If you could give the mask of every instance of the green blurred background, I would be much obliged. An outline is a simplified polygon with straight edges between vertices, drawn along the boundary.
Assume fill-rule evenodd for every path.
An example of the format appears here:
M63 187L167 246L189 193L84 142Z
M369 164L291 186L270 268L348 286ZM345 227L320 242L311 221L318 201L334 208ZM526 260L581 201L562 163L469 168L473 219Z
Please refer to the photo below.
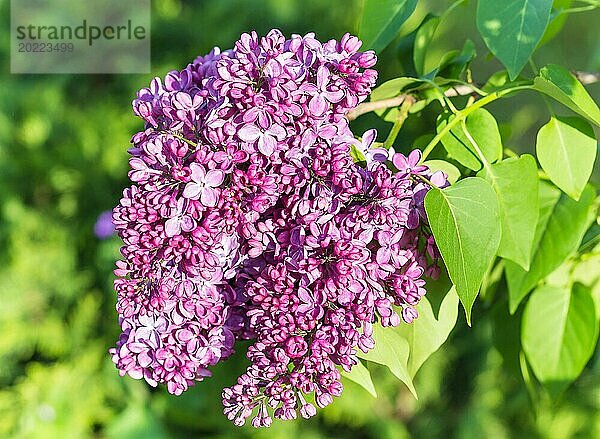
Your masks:
M582 375L558 401L530 397L519 368L519 323L498 325L494 315L505 312L506 302L494 301L493 307L483 300L475 307L473 328L467 327L463 315L446 345L427 362L415 379L420 399L415 401L404 386L379 367L372 370L379 396L376 400L352 382L346 382L343 395L311 421L277 422L268 431L234 427L221 413L220 390L233 382L246 365L242 352L214 369L214 376L178 398L129 378L120 378L106 351L118 337L112 269L118 255L119 239L98 240L92 230L99 213L115 206L127 181L127 149L130 136L143 126L132 114L130 103L136 92L153 77L183 66L216 45L228 49L241 33L254 29L262 35L275 26L287 34L315 31L320 39L338 38L346 31L356 32L361 8L360 0L337 2L309 0L216 1L152 0L152 75L9 75L9 0L0 0L0 246L0 437L41 438L115 437L124 438L243 437L287 438L352 437L360 438L447 437L470 438L600 437L600 356L597 351ZM560 35L538 50L535 61L539 65L554 62L576 70L600 71L599 11L570 16ZM531 93L490 106L500 123L505 145L516 151L532 151L537 128L549 118L545 102ZM481 83L501 65L491 60L475 28L475 0L455 10L439 29L429 53L434 60L450 49L460 48L467 37L475 42L479 56L473 65L474 81ZM399 38L379 56L380 82L410 72L409 38ZM437 108L410 118L396 143L406 150L418 136L433 132ZM403 31L408 34L428 12L442 12L450 2L423 0ZM383 137L390 125L368 114L353 123L357 133L376 125ZM587 88L597 101L600 96L599 84Z

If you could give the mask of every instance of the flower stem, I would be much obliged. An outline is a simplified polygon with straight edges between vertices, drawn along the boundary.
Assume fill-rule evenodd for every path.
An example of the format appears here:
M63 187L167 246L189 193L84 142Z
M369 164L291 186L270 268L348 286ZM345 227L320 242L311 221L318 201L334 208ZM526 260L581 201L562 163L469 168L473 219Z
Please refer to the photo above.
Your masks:
M434 188L438 188L437 186L433 184L430 180L423 176L419 174L412 174L427 184L431 187Z
M190 140L180 135L175 133L169 132L169 134L187 143L195 148L197 148L198 145Z

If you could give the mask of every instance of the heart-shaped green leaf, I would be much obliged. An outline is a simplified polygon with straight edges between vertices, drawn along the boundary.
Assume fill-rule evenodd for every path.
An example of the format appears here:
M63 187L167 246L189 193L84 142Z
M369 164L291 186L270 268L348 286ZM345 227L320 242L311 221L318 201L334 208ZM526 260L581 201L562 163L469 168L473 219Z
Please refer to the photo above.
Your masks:
M589 288L581 284L575 284L572 289L568 287L544 286L540 287L533 292L524 310L521 338L524 351L537 378L546 385L560 390L577 378L594 351L598 335L598 319L594 302Z
M548 23L552 6L552 0L512 0L500 2L496 0L479 0L477 10L477 27L484 41L489 49L506 67L512 81L517 77L527 62L539 41L542 37Z
M434 16L430 16L421 24L416 34L415 38L413 54L413 58L415 69L418 75L421 76L426 73L425 68L426 55L428 47L440 22L440 17Z
M395 97L401 94L404 88L414 84L421 83L422 81L416 78L408 77L399 77L387 81L382 84L373 90L370 96L370 101L376 101L390 98Z
M562 190L574 199L578 200L592 173L597 151L597 142L592 127L583 119L576 117L552 117L550 121L538 131L536 146L536 153L542 167L550 179Z
M515 262L525 269L529 269L532 249L539 212L537 166L534 158L527 154L517 158L512 158L482 169L478 175L489 181L498 196L502 225L502 236L498 250L498 255L511 260Z
M425 197L425 206L429 222L439 249L457 293L463 305L469 324L471 317L471 310L485 274L489 268L496 254L501 236L501 223L497 196L489 183L484 179L477 177L470 177L444 189L432 188Z

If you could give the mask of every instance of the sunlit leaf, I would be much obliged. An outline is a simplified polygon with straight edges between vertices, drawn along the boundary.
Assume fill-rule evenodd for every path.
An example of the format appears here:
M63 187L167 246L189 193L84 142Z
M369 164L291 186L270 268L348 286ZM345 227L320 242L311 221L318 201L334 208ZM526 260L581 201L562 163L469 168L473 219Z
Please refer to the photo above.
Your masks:
M416 34L415 38L413 54L413 58L415 69L420 77L426 73L425 68L426 56L428 47L440 22L440 17L431 16L421 24Z
M539 188L540 212L533 245L530 269L527 271L512 261L506 261L506 271L509 293L510 312L514 313L523 298L535 287L538 282L557 268L570 254L576 250L580 243L589 223L590 209L592 207L595 196L595 190L589 186L585 188L579 201L573 200L547 183L540 182Z
M557 117L552 117L550 121L540 129L537 136L536 151L539 162L550 179L561 189L571 197L578 200L592 172L597 151L597 142L592 128L586 121L576 117L571 118Z
M370 100L373 101L381 100L394 97L400 95L404 89L410 85L421 82L419 79L410 77L399 77L385 82L373 90L370 97Z
M341 370L341 375L358 384L370 393L373 397L377 398L377 394L369 371L359 359L358 364L353 366L350 372L348 372Z
M445 173L450 183L453 184L460 178L461 174L458 168L452 164L446 161L440 160L429 160L422 163L425 165L433 172L437 171L441 171Z
M523 348L537 378L546 385L556 388L563 388L578 377L594 351L598 335L598 315L589 288L581 284L575 284L572 289L567 287L541 286L533 292L524 310L521 337Z
M444 189L431 189L425 199L425 206L429 222L439 249L467 316L467 321L470 322L471 310L484 276L496 255L501 236L500 216L497 196L489 183L482 178L470 177Z
M534 79L534 88L550 96L577 113L585 117L600 127L600 109L579 81L566 69L557 65L551 64L540 69L539 76Z
M362 151L361 151L356 147L357 146L351 145L349 153L355 163L366 162L366 159Z
M384 365L399 379L406 384L413 395L417 398L416 391L413 384L411 376L408 370L409 344L394 327L383 327L379 325L374 325L373 330L373 337L375 341L375 347L366 354L359 350L357 355L363 359Z
M410 324L403 324L397 329L408 341L410 349L408 364L409 373L414 377L422 365L433 353L437 351L446 340L456 323L458 314L458 307L459 299L453 287L446 295L440 307L437 320L428 299L423 298L416 308L419 314L418 318Z
M490 163L498 161L502 158L502 143L497 123L494 117L487 110L480 108L468 115L465 122L468 132L475 141L485 157ZM478 171L483 166L472 144L466 136L460 124L456 124L447 134L442 137L441 142L451 157L455 159L463 165L473 170ZM440 132L455 116L450 114L446 114L438 116L437 132Z
M529 269L532 248L538 217L538 187L537 166L534 158L527 154L517 158L511 158L482 169L478 175L489 181L498 196L502 225L502 236L498 250L498 255L516 262L525 269Z

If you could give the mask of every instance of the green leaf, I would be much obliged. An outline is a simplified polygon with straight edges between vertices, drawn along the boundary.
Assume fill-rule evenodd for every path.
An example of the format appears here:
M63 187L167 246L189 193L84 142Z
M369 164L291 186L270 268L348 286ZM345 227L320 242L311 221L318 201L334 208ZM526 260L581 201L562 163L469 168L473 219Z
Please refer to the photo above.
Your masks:
M539 212L537 166L535 159L530 155L525 154L519 158L511 158L484 168L477 175L489 181L498 196L502 226L502 235L498 251L498 255L504 258L512 260L527 270L529 269L532 249Z
M410 85L422 82L422 81L416 78L408 77L401 77L392 79L385 82L373 90L370 96L370 101L376 101L385 99L395 97L401 94L404 89Z
M347 372L342 369L340 371L341 375L358 384L370 393L373 397L377 398L377 394L369 371L359 359L358 364L353 366L350 372Z
M524 351L537 378L545 385L556 388L563 388L579 376L594 351L598 335L598 318L592 296L589 288L580 284L575 284L572 289L567 287L543 286L535 290L528 302L524 310L521 338Z
M539 44L538 43L538 48L550 41L558 34L563 27L569 14L563 12L563 10L569 8L574 0L553 0L553 11L550 17L549 23L545 32Z
M419 79L410 77L400 77L385 82L381 85L373 90L370 97L370 101L377 101L395 97L403 93L405 89L413 89L418 88L419 84L423 84L423 81ZM397 121L399 114L399 110L398 106L393 108L385 108L374 111L377 115L385 120L393 123ZM431 99L428 97L422 106L425 106ZM418 106L416 102L410 109L412 110Z
M425 63L427 50L430 43L440 22L440 17L434 16L429 16L420 26L416 34L415 38L413 54L413 58L415 69L418 75L421 76L425 74Z
M540 129L537 136L536 151L539 162L548 176L557 186L571 197L578 200L592 172L597 151L597 143L592 127L584 120L577 117L552 117L549 122Z
M359 37L363 41L364 47L380 52L394 39L403 23L408 19L413 12L417 4L417 0L365 0L359 30Z
M424 92L421 94L425 96L425 98L418 101L413 104L409 109L409 114L417 114L421 112L431 103L438 99L432 95ZM395 115L395 119L391 121L394 122L398 119L399 112ZM384 120L388 120L386 117Z
M588 248L595 243L598 242L598 238L600 238L600 221L600 217L598 217L596 222L587 230L582 240L580 251L583 246Z
M461 174L458 168L452 164L448 162L441 160L428 160L422 164L426 166L433 172L437 171L441 171L445 173L447 177L450 184L453 184L460 178Z
M375 347L366 354L359 350L357 356L363 359L387 366L395 376L407 385L407 386L416 399L417 396L407 364L409 355L409 345L406 339L404 339L394 327L383 327L380 325L374 325L373 330L373 337L375 341Z
M539 188L540 212L533 246L530 269L527 271L511 261L506 261L506 275L508 284L510 312L514 313L523 298L535 287L538 282L553 271L571 254L577 249L588 226L591 207L593 206L595 195L594 189L588 185L583 192L579 201L575 201L545 182L540 182Z
M491 163L502 159L502 143L497 123L494 117L485 109L479 108L467 116L466 121L467 130L476 142L486 159ZM467 138L460 124L456 124L447 134L442 137L441 142L451 157L455 159L463 165L473 170L478 171L483 166L471 143ZM446 114L438 117L437 130L438 134L455 116L450 114Z
M506 88L511 85L511 82L507 71L501 70L491 75L481 89L486 92L489 93L500 90Z
M592 290L592 296L595 302L597 315L600 316L600 242L595 247L590 249L589 253L584 254L580 259L578 259L571 271L571 277L574 282L578 282L590 287Z
M549 20L553 0L513 0L502 2L495 0L479 0L477 10L477 27L487 46L491 51L503 64L507 69L511 79L515 79L524 67L543 35Z
M465 309L467 320L470 324L472 307L483 279L496 254L501 236L500 216L497 196L489 183L485 180L478 177L471 177L460 181L454 185L443 189L432 188L425 197L425 206L430 225L438 247L458 295Z
M555 99L575 112L585 117L600 127L600 109L579 81L566 69L557 65L551 64L542 68L539 73L539 76L534 79L534 89L544 93Z
M424 297L416 307L419 314L418 318L410 324L404 324L397 328L399 332L408 340L410 350L408 362L408 370L411 376L414 377L422 365L433 353L437 351L446 340L456 323L458 314L458 304L459 300L454 287L446 294L446 295L440 307L437 320L433 312L432 307L427 299Z
M447 78L459 78L475 57L476 55L475 44L469 39L467 39L464 44L462 50L455 56L451 56L452 52L445 55L440 62L438 75Z

